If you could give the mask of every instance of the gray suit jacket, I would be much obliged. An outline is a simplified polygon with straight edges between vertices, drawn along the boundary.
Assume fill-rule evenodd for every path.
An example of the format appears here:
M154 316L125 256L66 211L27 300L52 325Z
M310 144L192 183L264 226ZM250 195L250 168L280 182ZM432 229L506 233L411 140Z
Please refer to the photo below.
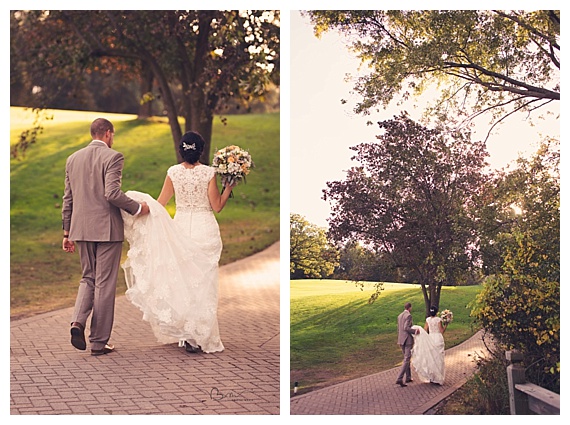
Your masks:
M121 183L124 158L122 154L110 148L103 141L92 141L89 145L71 155L66 161L65 188L63 199L62 214L63 230L69 231L69 239L73 241L84 241L99 242L124 241L124 230L121 209L133 215L138 211L139 203L126 196L121 189Z
M408 310L404 310L398 317L398 345L413 345L413 335L416 331L412 328L413 324L412 315Z

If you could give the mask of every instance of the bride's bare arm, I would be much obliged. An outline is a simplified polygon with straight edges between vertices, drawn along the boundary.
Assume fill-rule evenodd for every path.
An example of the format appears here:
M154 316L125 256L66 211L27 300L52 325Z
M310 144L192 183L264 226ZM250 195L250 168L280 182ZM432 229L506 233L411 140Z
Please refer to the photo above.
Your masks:
M173 184L169 176L167 175L164 182L163 187L159 196L157 200L161 205L166 206L166 205L172 197L174 193L174 189Z
M222 193L219 192L217 187L216 176L215 176L209 181L208 191L208 195L211 207L217 213L221 212L230 196L233 186L228 185L226 184Z

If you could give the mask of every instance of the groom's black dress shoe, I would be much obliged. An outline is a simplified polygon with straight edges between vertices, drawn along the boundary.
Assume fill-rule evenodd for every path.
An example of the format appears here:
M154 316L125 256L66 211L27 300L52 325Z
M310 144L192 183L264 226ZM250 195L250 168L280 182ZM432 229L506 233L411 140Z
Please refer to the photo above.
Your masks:
M77 349L82 350L86 350L86 343L84 333L84 326L78 322L74 322L71 327L71 344Z
M404 382L409 383L413 382L413 380L411 377L410 379L405 379L407 380Z
M114 346L106 344L103 349L96 350L94 349L91 350L91 355L93 356L97 356L104 355L110 353L114 351Z
M401 386L402 387L406 387L407 385L401 381L399 380L395 382L397 383L396 384Z

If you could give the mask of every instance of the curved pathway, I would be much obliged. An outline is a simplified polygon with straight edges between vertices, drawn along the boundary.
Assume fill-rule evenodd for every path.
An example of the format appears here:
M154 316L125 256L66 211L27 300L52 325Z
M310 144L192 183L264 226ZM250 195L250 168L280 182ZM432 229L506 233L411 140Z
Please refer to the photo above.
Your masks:
M484 356L488 353L482 341L482 331L463 343L446 351L445 361L446 373L446 381L443 386L420 383L412 367L413 382L404 387L395 384L400 368L395 368L301 395L293 396L290 402L290 415L376 415L383 414L390 415L429 414L431 409L465 383L468 378L473 374L476 368L476 360L478 356Z
M91 356L89 350L79 352L70 345L69 322L72 309L65 309L10 322L10 414L15 415L45 414L49 415L94 414L124 415L139 414L249 414L279 414L280 388L280 312L279 265L280 245L276 243L265 251L220 268L219 324L225 352L213 354L189 354L175 344L163 345L156 342L149 325L141 320L142 313L123 296L117 297L114 329L111 340L117 352L97 357Z

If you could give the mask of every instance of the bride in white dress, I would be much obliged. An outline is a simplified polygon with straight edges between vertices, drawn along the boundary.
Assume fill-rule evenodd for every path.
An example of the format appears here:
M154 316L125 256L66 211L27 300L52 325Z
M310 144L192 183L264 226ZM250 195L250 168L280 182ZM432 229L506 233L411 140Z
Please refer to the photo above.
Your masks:
M129 243L127 259L123 265L128 289L126 293L127 298L143 312L143 319L149 322L158 341L162 343L177 342L189 352L203 351L207 353L223 351L224 347L220 338L217 315L218 299L218 264L222 249L222 244L218 224L213 212L221 212L230 196L233 186L226 185L221 195L218 189L215 168L199 163L200 156L204 148L204 140L197 132L186 132L181 139L179 151L185 162L169 167L160 196L155 201L149 194L133 191L126 192L132 199L146 201L150 208L150 215L136 219L124 213L125 237ZM173 220L164 207L175 195L176 211Z
M437 307L432 306L430 309L430 316L426 318L426 322L424 328L416 325L412 327L420 330L419 334L414 334L414 345L412 351L412 363L420 381L443 385L445 378L445 347L443 335L447 327L442 324L441 318L436 316L438 311Z

